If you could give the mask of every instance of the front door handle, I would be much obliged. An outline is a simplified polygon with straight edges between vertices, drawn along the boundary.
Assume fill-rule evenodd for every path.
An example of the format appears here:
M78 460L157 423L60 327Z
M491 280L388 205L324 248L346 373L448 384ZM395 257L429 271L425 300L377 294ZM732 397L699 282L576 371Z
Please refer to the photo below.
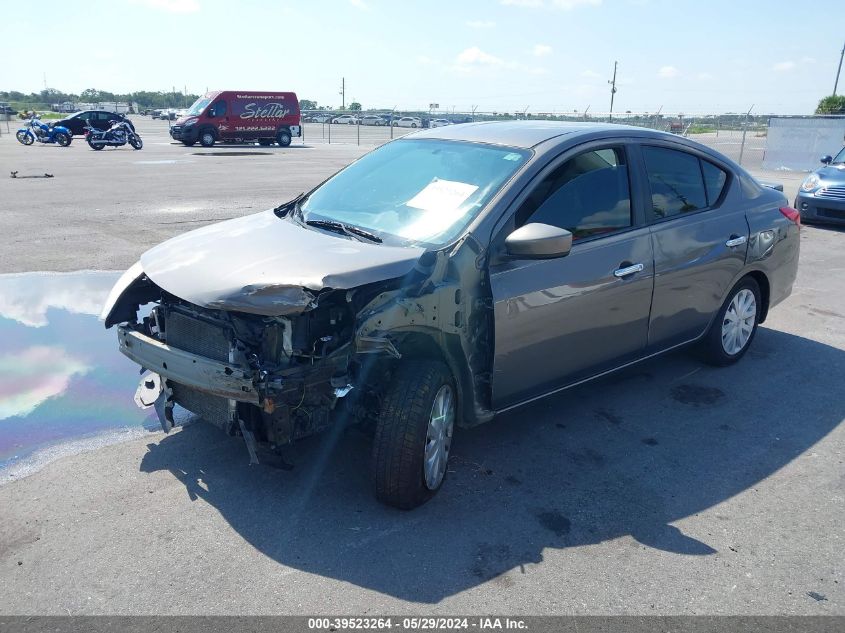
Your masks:
M624 278L633 274L644 270L644 267L642 263L638 263L636 264L628 265L618 269L613 272L614 276L618 278Z
M734 247L742 245L746 243L747 239L745 236L740 236L732 235L730 239L725 242L726 247Z

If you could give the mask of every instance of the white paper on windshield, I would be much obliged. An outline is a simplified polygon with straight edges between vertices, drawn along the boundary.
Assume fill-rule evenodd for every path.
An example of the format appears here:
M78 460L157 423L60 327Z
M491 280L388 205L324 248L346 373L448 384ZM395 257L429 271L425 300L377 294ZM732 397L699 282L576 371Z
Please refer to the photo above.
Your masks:
M479 188L475 185L456 181L435 179L410 200L405 205L431 212L439 212L443 213L455 211Z
M416 221L404 227L398 234L411 239L423 240L435 237L450 228L463 214L459 212L460 208L469 197L478 189L477 185L434 178L432 182L406 203L407 206L419 209L425 212Z

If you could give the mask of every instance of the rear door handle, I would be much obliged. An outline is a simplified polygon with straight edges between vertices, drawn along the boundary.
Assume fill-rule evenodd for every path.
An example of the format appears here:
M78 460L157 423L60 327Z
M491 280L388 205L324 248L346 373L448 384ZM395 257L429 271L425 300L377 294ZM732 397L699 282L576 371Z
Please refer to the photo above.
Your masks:
M725 242L726 247L734 247L739 246L746 243L747 239L745 236L738 236L734 235L729 239Z
M620 268L614 271L613 275L619 278L623 278L644 270L644 267L642 263L637 263Z

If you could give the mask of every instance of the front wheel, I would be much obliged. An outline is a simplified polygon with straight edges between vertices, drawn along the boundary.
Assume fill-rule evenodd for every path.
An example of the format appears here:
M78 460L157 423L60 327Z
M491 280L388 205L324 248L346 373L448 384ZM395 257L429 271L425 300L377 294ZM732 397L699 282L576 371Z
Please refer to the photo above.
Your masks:
M277 141L280 147L288 147L291 143L292 138L290 132L287 130L283 129L278 131L277 136Z
M32 145L34 141L34 136L27 131L18 131L16 135L17 140L22 144L26 146Z
M726 366L737 362L747 351L756 333L762 309L761 294L757 281L751 277L744 277L732 289L707 333L700 343L700 350L705 362L718 366Z
M71 143L71 138L67 134L59 132L55 135L55 139L57 144L63 147L68 147Z
M204 147L212 147L215 143L215 138L213 132L208 130L204 131L200 134L200 144Z
M439 490L445 477L457 410L456 392L450 371L444 363L437 361L406 361L398 366L384 395L374 438L371 467L377 497L382 503L403 509L412 509L426 502Z
M134 134L130 134L128 140L131 146L136 150L140 150L143 146L143 142L141 138Z

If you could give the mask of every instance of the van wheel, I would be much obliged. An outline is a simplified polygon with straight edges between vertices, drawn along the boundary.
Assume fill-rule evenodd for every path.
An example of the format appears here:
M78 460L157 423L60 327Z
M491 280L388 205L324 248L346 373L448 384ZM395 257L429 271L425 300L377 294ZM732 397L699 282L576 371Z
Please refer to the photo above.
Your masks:
M276 140L280 147L288 147L291 143L292 138L290 133L287 129L282 129L277 132Z
M207 130L201 133L199 138L200 144L204 147L212 147L215 143L215 137L213 131Z
M751 277L745 277L738 282L730 292L708 332L699 344L702 359L709 364L720 366L726 366L737 362L748 350L756 333L762 308L759 284Z
M376 496L383 503L402 509L412 509L426 502L439 490L445 477L457 410L456 392L451 374L442 361L406 361L399 365L384 395L374 438L371 466Z

